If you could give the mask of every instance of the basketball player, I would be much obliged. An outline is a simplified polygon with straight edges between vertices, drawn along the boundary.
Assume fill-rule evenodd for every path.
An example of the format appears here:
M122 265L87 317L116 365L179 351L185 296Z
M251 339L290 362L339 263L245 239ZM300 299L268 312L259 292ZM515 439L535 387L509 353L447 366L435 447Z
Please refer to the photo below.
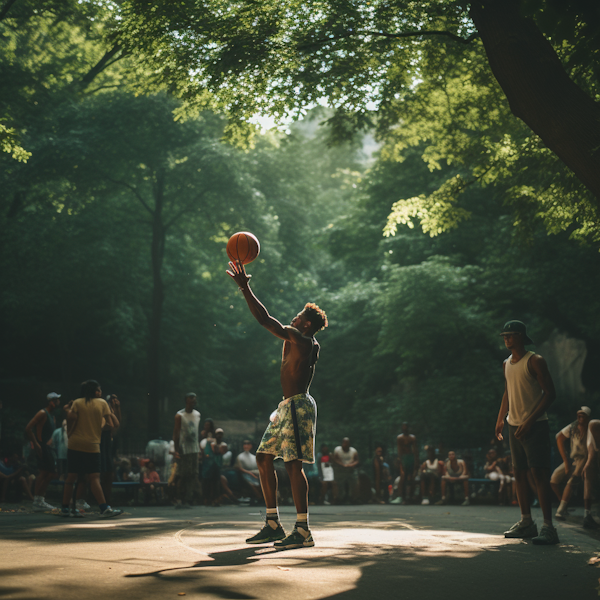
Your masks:
M501 441L505 418L508 412L509 439L515 476L518 502L521 510L521 520L504 533L506 538L532 538L532 543L540 545L559 544L558 534L552 524L552 515L550 477L550 444L548 419L546 410L556 397L555 390L545 359L541 356L525 349L525 345L534 343L527 334L525 324L520 321L512 320L505 324L501 334L506 347L512 353L504 362L505 389L495 429L497 439ZM531 518L527 474L529 468L533 474L544 519L544 523L539 536L537 527Z
M242 292L252 314L260 324L277 337L284 341L283 345L280 377L284 399L273 413L256 453L257 464L266 507L266 524L258 534L246 540L250 545L272 542L280 549L311 547L315 544L308 525L308 483L303 470L303 462L314 463L314 448L317 410L316 404L309 391L320 349L314 335L328 324L326 314L317 305L310 303L293 319L290 326L285 326L271 316L250 289L249 282L250 276L246 274L244 266L239 262L229 262L231 270L227 271L237 284ZM283 458L290 481L298 519L293 530L287 537L279 521L277 505L277 480L273 462L276 457Z

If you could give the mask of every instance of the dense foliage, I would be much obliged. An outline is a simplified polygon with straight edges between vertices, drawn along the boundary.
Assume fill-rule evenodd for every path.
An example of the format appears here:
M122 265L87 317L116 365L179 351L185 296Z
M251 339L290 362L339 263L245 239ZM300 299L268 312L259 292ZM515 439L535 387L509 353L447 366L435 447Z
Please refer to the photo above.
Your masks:
M236 287L226 275L225 241L236 230L252 230L262 242L260 258L249 266L254 290L274 316L287 323L308 300L326 309L331 326L319 335L323 350L312 391L319 402L319 439L333 442L350 433L365 450L376 440L392 441L402 421L409 420L422 442L478 447L489 442L503 388L501 363L506 353L497 332L507 318L525 319L539 344L558 330L587 343L583 382L587 392L560 397L552 413L556 422L568 420L579 401L597 407L600 388L596 366L600 357L598 220L592 199L562 163L512 114L478 43L451 49L444 43L418 41L419 65L407 55L381 75L384 53L395 51L385 39L347 38L357 54L350 63L339 54L322 55L329 90L319 90L316 79L292 97L286 88L299 82L281 78L282 89L256 95L246 62L236 72L222 71L224 92L246 117L263 102L279 103L281 113L310 105L321 92L344 99L340 110L312 109L286 132L257 133L245 150L222 141L234 130L222 113L224 99L209 95L196 78L177 77L189 90L159 82L155 56L123 46L114 12L131 10L135 3L21 1L0 15L0 117L0 291L2 435L18 430L51 388L72 397L83 379L93 377L124 400L126 436L143 440L149 435L168 435L184 392L196 390L204 416L264 421L279 398L279 342L255 323ZM431 23L444 21L444 31L467 38L474 32L458 3L448 2ZM583 65L595 52L592 34L565 44L565 61ZM283 24L277 21L279 44L263 57L250 39L246 59L285 60ZM251 22L237 21L222 25L239 44ZM593 94L596 75L587 69L578 82ZM322 23L295 32L299 43ZM157 48L166 41L158 35L142 38ZM190 4L170 4L170 18ZM172 22L148 19L143 26L166 26ZM266 16L280 5L266 2L261 9ZM160 59L166 71L180 55ZM447 7L455 11L456 27L447 22ZM375 96L380 108L377 115L367 105ZM378 135L377 152L371 156L373 131ZM564 40L573 37L565 25Z

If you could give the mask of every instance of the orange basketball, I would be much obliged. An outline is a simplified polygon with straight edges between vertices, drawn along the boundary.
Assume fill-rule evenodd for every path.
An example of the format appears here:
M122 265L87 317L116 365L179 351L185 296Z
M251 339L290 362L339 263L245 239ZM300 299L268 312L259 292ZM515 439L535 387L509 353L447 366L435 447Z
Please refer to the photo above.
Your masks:
M234 262L238 260L244 265L249 263L256 259L260 251L260 244L257 238L252 233L246 232L239 232L232 235L227 244L226 251L230 260Z

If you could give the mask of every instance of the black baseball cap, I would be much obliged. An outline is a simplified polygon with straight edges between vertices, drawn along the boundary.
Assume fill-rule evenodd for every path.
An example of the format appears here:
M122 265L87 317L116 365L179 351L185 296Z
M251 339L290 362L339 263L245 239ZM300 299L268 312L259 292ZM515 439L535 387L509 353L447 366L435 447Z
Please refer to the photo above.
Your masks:
M527 335L526 326L523 322L516 320L510 320L504 324L504 326L500 335L519 333L523 335L524 344L534 344L533 340Z

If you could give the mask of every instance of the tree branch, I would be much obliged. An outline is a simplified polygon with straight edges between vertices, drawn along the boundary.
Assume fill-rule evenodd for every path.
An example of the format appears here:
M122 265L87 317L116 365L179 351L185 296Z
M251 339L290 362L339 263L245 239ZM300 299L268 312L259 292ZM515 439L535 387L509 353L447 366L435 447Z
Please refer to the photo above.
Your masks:
M0 21L2 21L6 16L12 6L17 0L7 0L7 1L0 11Z
M432 30L428 31L420 30L396 33L391 33L378 31L360 30L349 31L344 34L334 37L324 38L303 44L300 48L315 45L320 45L329 42L356 36L367 35L383 37L393 39L407 38L412 37L435 36L444 36L463 44L468 44L475 39L479 37L479 32L474 32L466 38L457 35L451 32L442 30Z
M103 89L116 88L120 87L124 87L124 84L116 84L112 85L102 85L95 88L91 90L85 92L85 95L91 95Z
M109 181L116 184L121 185L129 189L133 193L150 215L154 215L154 211L150 208L138 191L136 187L131 185L126 182L116 180L112 178L105 174L102 174L104 178Z
M180 218L185 214L193 210L193 207L188 206L184 208L177 213L172 218L167 221L164 227L165 232ZM208 190L203 190L200 194L197 199L199 200L203 198L206 194Z
M480 35L476 32L473 33L466 38L464 38L448 31L439 30L423 31L419 30L415 31L396 33L378 32L376 31L360 30L356 34L365 35L370 35L391 38L402 38L428 36L446 36L453 40L463 44L468 44Z
M82 78L79 82L78 85L83 89L87 88L98 75L109 66L122 58L127 54L117 42L111 49L107 51L97 64L90 69ZM117 56L120 51L121 55Z

